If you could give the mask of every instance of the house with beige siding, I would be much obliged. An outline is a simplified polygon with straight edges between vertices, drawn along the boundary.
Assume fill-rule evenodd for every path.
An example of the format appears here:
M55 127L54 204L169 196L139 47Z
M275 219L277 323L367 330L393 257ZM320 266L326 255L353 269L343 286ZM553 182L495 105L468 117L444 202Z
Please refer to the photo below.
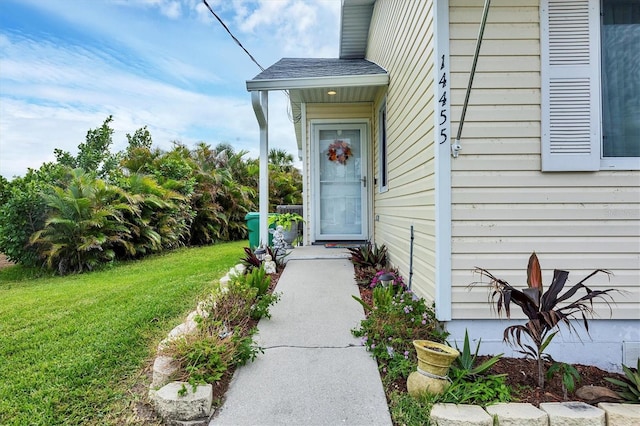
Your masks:
M285 90L289 93L304 176L305 244L369 240L388 246L391 262L406 277L411 276L412 291L436 304L437 316L446 326L453 340L459 341L467 329L472 340L482 339L481 353L514 353L502 343L503 328L524 318L500 319L489 305L487 286L468 286L480 278L472 273L477 265L517 286L526 286L526 264L533 250L540 259L545 284L549 285L554 269L570 270L569 286L599 267L613 272L613 277L597 276L586 282L592 288L617 288L612 306L597 302L588 333L578 324L578 335L563 330L548 349L557 361L588 363L615 370L622 364L634 365L640 353L640 3L636 0L494 0L490 3L482 0L343 0L339 59L284 58L247 83L261 130L262 169L266 170L268 143L268 91ZM266 235L267 191L261 191L261 232Z

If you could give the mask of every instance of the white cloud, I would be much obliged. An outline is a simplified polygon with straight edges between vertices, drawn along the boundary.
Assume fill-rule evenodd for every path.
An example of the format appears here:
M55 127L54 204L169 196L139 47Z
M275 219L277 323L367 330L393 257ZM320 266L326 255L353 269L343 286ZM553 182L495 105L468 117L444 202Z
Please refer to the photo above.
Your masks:
M148 125L156 142L167 147L170 140L196 141L202 139L212 143L227 140L245 145L256 138L257 128L248 95L243 98L227 97L185 90L162 82L144 78L113 67L87 49L68 49L50 44L38 44L29 40L22 40L10 46L25 53L21 58L2 61L3 79L13 84L3 84L0 150L0 173L6 176L21 174L29 167L36 167L44 161L49 161L54 147L74 151L88 129L98 127L109 114L114 115L114 126L121 137L119 149L123 148L124 134L144 125ZM192 127L200 129L202 136L193 135ZM34 144L39 144L43 149L33 150Z
M182 6L180 1L176 0L111 0L111 2L122 6L156 8L163 15L171 19L179 19L182 15Z
M284 55L298 56L333 57L337 56L338 35L336 30L338 26L340 6L340 1L264 0L259 0L255 9L251 13L244 3L237 6L236 21L241 31L254 34L261 35L272 33L275 37Z
M89 129L99 127L108 115L114 115L114 149L122 149L126 142L125 134L147 125L157 146L169 149L171 140L180 140L188 145L202 140L213 145L225 141L258 157L258 126L244 82L260 72L209 13L200 0L94 0L90 4L68 0L24 0L56 24L33 34L19 26L0 29L0 172L5 177L24 174L27 167L37 168L42 162L52 160L54 147L74 152ZM207 0L234 33L265 67L284 56L337 56L340 1L263 0ZM292 124L287 117L287 99L279 92L270 94L270 146L285 149L297 156L297 148ZM73 36L57 32L59 28L71 29Z

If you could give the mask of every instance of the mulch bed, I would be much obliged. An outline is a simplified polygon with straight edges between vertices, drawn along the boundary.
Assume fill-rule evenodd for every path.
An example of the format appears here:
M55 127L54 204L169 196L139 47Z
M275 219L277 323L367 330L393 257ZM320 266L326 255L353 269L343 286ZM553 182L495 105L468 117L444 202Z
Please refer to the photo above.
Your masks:
M561 377L558 373L550 380L546 380L544 390L539 388L537 379L538 375L537 362L532 359L503 357L490 369L489 374L506 374L506 384L510 387L514 402L523 402L530 403L536 406L544 402L564 402L564 396ZM589 365L573 364L580 376L580 380L577 384L576 389L585 386L600 386L616 391L617 387L604 379L608 377L623 379L623 375L606 371L594 366ZM407 392L406 380L402 379L389 384L386 390L387 398L392 391ZM369 304L372 304L372 290L366 287L359 286L361 299ZM568 401L580 401L594 404L600 401L588 401L570 393L568 397ZM478 356L477 363L479 364L491 357L489 356ZM550 367L551 363L545 363L545 371Z
M557 374L550 380L546 381L544 391L538 387L537 377L538 373L536 361L522 358L508 358L504 357L490 369L490 374L506 374L508 384L512 390L513 397L521 402L527 402L537 406L544 402L560 402L564 401L561 376ZM608 377L622 379L622 375L605 371L597 367L589 365L572 364L579 373L580 380L575 389L584 386L600 386L616 391L617 387L604 379ZM575 394L568 394L568 401L580 401L588 403L598 403L580 398ZM479 357L480 363L490 357ZM545 372L550 367L550 363L545 363Z

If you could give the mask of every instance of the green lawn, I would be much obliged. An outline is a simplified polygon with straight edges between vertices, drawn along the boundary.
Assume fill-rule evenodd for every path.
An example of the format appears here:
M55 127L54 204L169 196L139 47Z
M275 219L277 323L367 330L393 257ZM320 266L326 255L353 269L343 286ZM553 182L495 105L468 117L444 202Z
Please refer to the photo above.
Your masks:
M242 247L247 245L246 241L201 248L184 249L140 261L123 264L101 271L76 276L35 278L17 265L0 271L0 425L109 424L117 413L127 408L133 396L129 390L140 378L140 372L153 356L158 342L194 308L198 299L210 289L211 282L219 278L244 255Z

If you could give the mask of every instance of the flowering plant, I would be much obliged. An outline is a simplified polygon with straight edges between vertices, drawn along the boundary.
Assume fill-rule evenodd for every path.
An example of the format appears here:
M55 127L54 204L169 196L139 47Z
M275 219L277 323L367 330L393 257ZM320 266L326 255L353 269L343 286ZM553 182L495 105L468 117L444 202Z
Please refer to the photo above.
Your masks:
M348 159L352 154L351 148L349 144L343 140L336 139L333 143L329 145L327 155L329 160L344 165Z
M392 380L401 377L405 378L414 370L417 363L417 356L412 344L413 339L420 339L438 341L444 341L448 334L441 327L435 316L435 310L433 305L428 305L426 301L408 290L402 290L395 294L387 304L371 308L368 312L366 319L362 320L359 327L352 329L352 335L361 338L362 343L378 361L381 370Z
M372 280L370 284L370 288L374 288L382 284L380 280L381 276L388 273L394 276L392 284L393 287L398 287L398 289L405 289L406 285L403 278L399 273L397 269L386 271L388 270L381 270L376 273Z

